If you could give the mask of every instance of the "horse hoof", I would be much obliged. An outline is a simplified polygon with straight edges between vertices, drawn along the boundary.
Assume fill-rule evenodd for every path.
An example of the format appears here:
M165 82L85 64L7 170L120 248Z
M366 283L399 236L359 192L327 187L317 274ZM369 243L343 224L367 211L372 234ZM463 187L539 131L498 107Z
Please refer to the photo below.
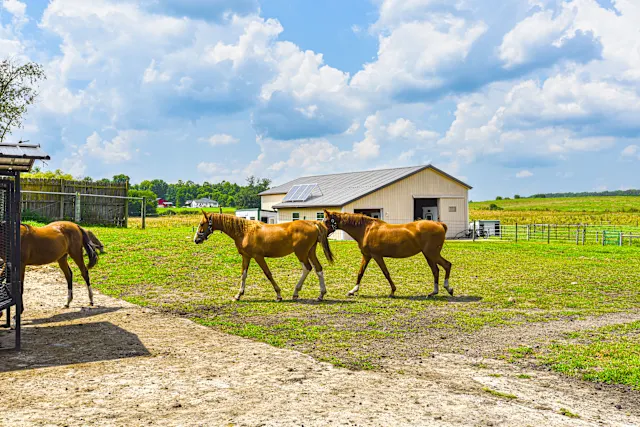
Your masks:
M282 297L280 296L279 295L276 299L277 302L281 302L282 301Z
M356 294L352 292L348 292L347 295L349 297L354 297L355 295Z
M63 307L63 308L68 309L69 308L69 304L65 304Z
M89 306L93 307L95 305L93 304L95 303L91 302L90 301Z
M449 290L448 291L450 295L450 296L454 296L454 289L452 288Z
M240 298L239 296L234 296L232 299L232 300L237 302L238 300L239 302Z
M429 298L429 299L434 297L438 294L434 293L429 293L431 294L428 294L427 298Z
M298 300L299 298L299 296L297 295L293 295L292 298L292 300Z
M318 303L319 302L322 302L323 301L323 297L321 296L317 298Z
M395 296L393 293L389 295L389 298L395 298Z

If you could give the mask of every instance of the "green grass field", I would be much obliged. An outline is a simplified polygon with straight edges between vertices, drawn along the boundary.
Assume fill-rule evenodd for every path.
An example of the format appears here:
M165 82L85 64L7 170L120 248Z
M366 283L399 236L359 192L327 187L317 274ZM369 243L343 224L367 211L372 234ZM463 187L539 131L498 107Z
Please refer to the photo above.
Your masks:
M354 285L360 260L358 248L353 242L331 242L337 261L331 266L319 255L325 268L328 292L325 302L317 303L318 280L310 274L298 302L290 299L301 269L294 256L267 260L286 300L278 304L271 286L255 262L250 266L245 297L239 303L231 300L238 288L241 260L231 240L218 232L202 245L195 245L192 240L197 218L190 216L177 221L173 218L150 219L148 229L93 228L105 244L107 252L92 272L93 284L104 293L138 304L176 313L222 331L305 352L319 359L356 369L375 369L386 360L426 355L442 342L450 346L449 351L465 351L455 338L461 334L474 334L487 327L504 328L508 326L640 309L640 274L637 267L639 248L488 242L448 242L442 254L453 263L452 281L457 295L451 298L443 294L431 301L424 298L432 288L432 275L423 257L387 261L398 288L395 299L388 299L389 287L378 267L370 263L358 298L346 298L346 292ZM554 347L546 350L545 357L557 357L558 363L571 357L564 349ZM640 341L631 341L631 351L640 352Z
M516 223L524 224L539 223L562 224L577 224L581 223L598 224L607 223L617 225L640 226L640 196L627 196L623 197L597 197L537 198L531 199L527 198L504 200L494 200L469 203L470 219L500 219L503 224L512 224ZM491 204L498 206L502 210L488 210Z

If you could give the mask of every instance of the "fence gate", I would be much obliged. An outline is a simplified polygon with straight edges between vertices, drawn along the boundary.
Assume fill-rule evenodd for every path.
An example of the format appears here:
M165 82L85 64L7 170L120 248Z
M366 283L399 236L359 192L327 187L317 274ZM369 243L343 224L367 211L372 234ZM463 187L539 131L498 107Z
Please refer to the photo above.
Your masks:
M25 144L21 142L16 144L0 143L0 313L5 312L5 319L6 325L11 326L11 307L15 307L15 349L20 350L21 328L22 288L20 271L20 242L21 204L20 172L30 172L36 160L50 160L49 156L36 144Z
M22 305L22 295L20 282L19 227L19 187L19 178L7 176L0 176L0 296L0 312L4 311L5 327L11 327L11 308L15 307L15 348L20 349L20 309Z

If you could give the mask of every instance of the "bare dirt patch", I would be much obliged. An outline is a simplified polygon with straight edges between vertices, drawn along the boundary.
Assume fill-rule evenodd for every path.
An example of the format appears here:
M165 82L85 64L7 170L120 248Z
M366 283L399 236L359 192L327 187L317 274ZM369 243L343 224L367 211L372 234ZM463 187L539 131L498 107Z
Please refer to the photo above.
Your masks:
M27 273L24 349L21 353L0 351L0 382L4 408L0 415L1 425L269 425L420 425L640 425L640 415L637 408L637 393L600 387L566 378L551 372L531 371L502 361L446 352L446 346L430 356L416 357L394 366L393 372L351 371L320 362L303 354L224 334L181 318L138 307L97 293L95 309L81 308L88 301L83 287L77 284L71 310L61 309L67 293L61 275L55 269L43 268ZM6 332L0 332L2 342L7 340ZM532 378L519 378L524 373Z

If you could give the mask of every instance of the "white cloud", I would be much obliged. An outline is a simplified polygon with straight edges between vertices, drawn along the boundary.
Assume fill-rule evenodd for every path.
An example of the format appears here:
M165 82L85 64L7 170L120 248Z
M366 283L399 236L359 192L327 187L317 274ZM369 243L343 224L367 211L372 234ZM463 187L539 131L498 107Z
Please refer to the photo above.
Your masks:
M552 10L543 10L528 17L518 23L515 28L505 35L499 50L500 59L504 61L506 67L510 68L533 60L540 47L545 47L562 44L564 40L574 35L575 31L570 31L577 12L574 7L565 7L562 12L556 16Z
M380 119L379 115L370 115L365 121L364 125L366 130L363 141L353 143L353 151L356 156L361 159L370 159L378 157L380 153L380 146L376 135L379 131L380 127Z
M140 150L133 147L134 143L146 133L134 130L128 130L126 131L119 131L117 135L110 141L104 140L97 132L93 132L86 140L86 143L79 148L78 153L82 156L87 156L99 159L108 164L125 162L131 160L134 153Z
M18 0L2 0L2 7L10 13L17 19L22 20L26 19L26 4Z
M634 144L630 145L629 145L622 150L621 155L625 158L629 158L636 159L640 160L640 146Z
M527 170L522 170L518 172L517 171L516 176L518 178L527 178L533 176L533 173Z
M154 58L147 69L145 69L143 76L143 83L164 82L169 81L170 77L169 73L165 72L159 72L156 68L156 62Z
M210 145L215 146L235 144L239 142L239 139L227 134L216 134L206 138L200 138L199 140L203 142L208 142Z
M411 88L423 90L432 90L440 87L446 82L446 76L439 74L460 64L467 56L474 42L488 29L484 22L469 22L464 19L448 14L439 14L435 13L425 20L412 20L399 24L391 29L389 35L380 35L377 61L365 65L353 78L351 83L353 87L373 95L387 94L392 95L396 92Z
M386 126L386 130L391 138L401 138L408 139L412 138L422 140L436 140L440 135L436 132L425 130L418 130L413 122L407 119L400 118Z
M227 174L231 171L225 166L219 163L207 162L200 162L197 166L197 170L202 174L209 179L214 178L218 178Z

